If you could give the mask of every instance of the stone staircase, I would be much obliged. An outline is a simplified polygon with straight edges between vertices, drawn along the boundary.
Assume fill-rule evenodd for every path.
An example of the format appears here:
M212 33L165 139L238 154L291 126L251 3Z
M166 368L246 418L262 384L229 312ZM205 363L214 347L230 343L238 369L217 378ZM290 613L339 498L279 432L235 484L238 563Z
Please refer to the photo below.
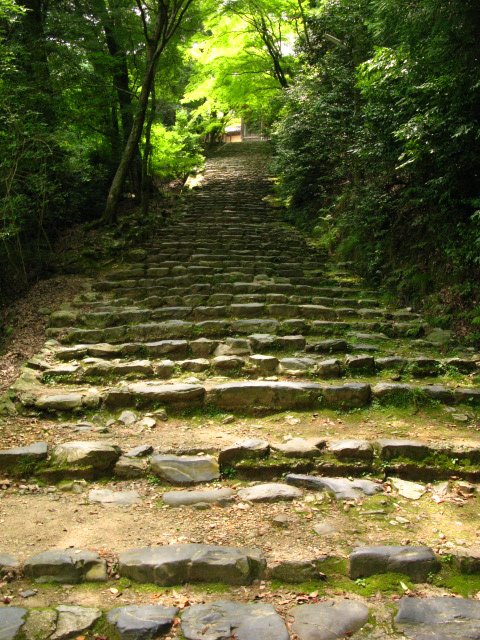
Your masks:
M447 332L432 328L413 310L388 308L349 271L349 265L334 263L269 207L268 143L227 145L208 161L202 188L186 197L182 210L143 245L129 250L65 307L52 313L45 348L27 363L11 391L18 413L3 420L7 446L0 450L0 521L4 534L0 552L0 639L81 638L112 639L185 638L193 640L327 640L338 638L480 639L480 600L466 597L480 593L478 522L480 360L477 353L452 343Z

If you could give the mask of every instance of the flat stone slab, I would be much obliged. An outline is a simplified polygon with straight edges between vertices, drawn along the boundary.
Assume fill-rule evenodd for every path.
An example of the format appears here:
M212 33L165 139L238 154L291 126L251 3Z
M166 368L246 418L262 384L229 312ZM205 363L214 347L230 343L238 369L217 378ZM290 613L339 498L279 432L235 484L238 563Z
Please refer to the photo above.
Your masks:
M158 404L177 408L198 407L203 405L205 390L202 386L189 384L161 384L154 382L139 382L109 390L104 401L106 406L110 408L117 408L133 406L138 407Z
M106 471L112 468L120 456L120 447L99 441L75 441L57 445L52 452L52 465L67 466L73 468L92 468L98 471Z
M218 459L220 468L238 461L248 459L260 459L268 456L270 447L268 442L264 440L256 438L247 438L225 448L220 451Z
M154 474L173 484L186 485L212 481L218 479L220 475L217 461L211 456L187 456L165 455L156 455L151 458L151 469Z
M437 572L440 568L440 563L431 548L419 546L381 546L359 547L350 554L350 578L354 579L392 572L405 574L415 581L422 582L426 580L431 573Z
M327 407L336 408L357 408L369 405L371 397L371 388L369 384L363 383L346 383L341 385L337 385L325 386L323 394L324 398L324 402Z
M24 566L25 576L40 582L56 582L70 584L78 583L84 581L107 581L107 574L106 561L96 553L88 551L68 549L47 551L33 556L27 559Z
M27 613L26 609L18 607L0 607L0 640L14 640L22 627L24 623Z
M141 502L141 498L138 492L133 490L127 491L114 491L106 489L99 489L95 490L91 490L88 495L88 501L95 503L129 506Z
M286 501L298 499L303 496L303 492L296 487L281 483L264 483L245 488L238 491L238 496L241 500L253 502L269 502Z
M420 460L432 453L432 449L427 444L415 440L401 439L379 439L376 444L379 449L379 453L382 459L389 460L399 457L404 457L416 460Z
M329 478L299 474L287 474L286 479L287 483L292 485L304 487L317 490L323 490L333 494L337 500L350 500L372 495L382 491L382 486L370 480L358 479L351 480L346 478Z
M221 489L216 489L196 491L173 491L164 493L162 497L164 503L174 507L194 505L199 503L212 504L218 503L221 504L231 501L235 495L235 491L228 488L219 488Z
M186 640L226 640L232 638L239 640L288 640L289 636L285 623L270 604L246 604L227 601L220 601L212 603L190 606L182 616L181 630Z
M400 479L401 478L390 478L390 481L393 487L398 491L399 495L408 499L413 500L419 500L426 492L426 488L424 485L417 483Z
M285 442L272 445L272 449L276 450L286 457L305 458L312 458L321 455L321 452L314 442L298 437L289 439Z
M48 447L46 443L42 442L38 442L28 446L15 448L4 450L0 450L0 471L8 471L12 469L12 467L26 465L31 465L46 459L48 452Z
M398 613L395 619L395 626L403 632L407 638L414 640L480 640L480 601L462 598L444 597L418 598L405 598L401 599Z
M19 567L19 561L8 553L0 553L0 576L10 571L15 570Z
M368 619L368 607L363 603L353 600L344 599L336 601L332 600L315 604L307 604L294 607L290 612L294 619L292 630L297 635L299 640L333 640L349 637L364 626Z
M78 635L90 629L100 618L102 614L100 610L95 608L90 608L73 605L62 605L56 608L58 615L56 630L54 634L50 637L50 640L66 640L72 638L77 638Z
M266 560L259 549L197 544L157 546L134 549L121 553L119 557L119 574L140 583L153 583L166 586L182 584L188 582L218 582L235 585L250 584L254 579L262 576L266 567Z
M328 449L338 460L361 460L372 461L374 453L371 443L365 440L357 439L348 439L330 443Z
M207 402L221 409L228 410L241 409L250 411L261 410L274 410L278 411L297 408L312 408L320 406L323 392L323 386L314 383L274 382L254 381L250 382L238 382L219 385L211 388L207 394Z
M106 617L108 623L113 626L120 640L150 640L168 632L171 628L178 610L176 607L166 607L159 605L128 605L110 610Z

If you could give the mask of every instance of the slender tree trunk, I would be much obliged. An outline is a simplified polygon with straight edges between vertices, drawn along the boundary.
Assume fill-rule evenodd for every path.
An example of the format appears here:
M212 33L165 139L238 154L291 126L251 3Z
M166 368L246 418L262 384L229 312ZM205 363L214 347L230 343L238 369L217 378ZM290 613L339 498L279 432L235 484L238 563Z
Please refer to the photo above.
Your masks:
M155 74L155 61L150 58L143 80L137 112L134 117L131 131L123 152L120 162L111 185L107 200L105 211L102 220L108 224L115 223L117 219L117 209L123 186L133 160L135 157L141 137L147 109L148 105L148 101Z
M152 150L151 137L151 133L156 113L156 100L155 83L152 87L150 102L150 108L145 131L145 141L144 152L142 162L142 187L141 194L142 214L147 216L149 208L150 198L152 190L152 180L149 169L150 161Z

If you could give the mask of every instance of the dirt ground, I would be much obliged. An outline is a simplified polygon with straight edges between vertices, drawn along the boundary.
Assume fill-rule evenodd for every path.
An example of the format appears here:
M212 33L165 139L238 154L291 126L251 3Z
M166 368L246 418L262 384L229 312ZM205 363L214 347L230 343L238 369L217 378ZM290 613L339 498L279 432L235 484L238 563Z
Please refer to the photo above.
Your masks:
M57 309L64 303L70 302L77 295L86 280L78 276L69 276L63 275L40 281L31 287L27 294L12 304L5 314L5 322L11 329L11 334L4 344L0 344L0 394L5 391L17 377L21 366L41 349L45 341L45 331L48 321L48 314Z

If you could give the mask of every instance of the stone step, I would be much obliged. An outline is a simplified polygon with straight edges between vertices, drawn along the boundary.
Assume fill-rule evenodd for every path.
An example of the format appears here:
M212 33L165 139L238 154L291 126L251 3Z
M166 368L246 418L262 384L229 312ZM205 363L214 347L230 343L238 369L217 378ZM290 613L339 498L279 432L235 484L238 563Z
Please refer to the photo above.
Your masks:
M226 411L250 413L275 413L280 411L331 408L345 410L369 406L373 401L390 406L401 406L416 405L433 401L448 405L463 404L480 405L480 387L449 387L441 385L421 385L381 382L373 386L363 382L350 382L338 385L300 382L239 381L216 385L209 385L174 383L170 384L155 380L127 383L111 388L83 387L58 388L48 394L41 385L34 386L30 378L23 387L24 378L20 378L15 390L22 406L44 412L77 412L101 406L111 410L120 408L164 406L172 410L180 410L209 407Z
M59 605L55 607L39 609L14 606L0 607L0 632L4 640L33 639L39 637L37 631L48 633L48 637L57 640L80 637L86 634L90 637L114 637L123 640L143 640L166 637L177 622L180 622L180 630L184 640L224 640L228 637L240 640L289 640L290 636L285 621L272 604L258 602L250 603L228 599L188 605L182 612L175 606L165 606L159 603L124 605L107 610L85 605ZM456 597L417 597L403 597L395 606L395 631L415 640L477 640L480 617L480 604L478 600ZM307 604L290 605L285 615L297 640L329 640L353 636L364 628L369 632L369 616L376 618L376 611L382 604L378 599L374 604L347 597L319 601L315 599ZM389 633L388 638L398 637L394 636Z
M337 336L349 331L371 333L380 332L392 338L408 337L410 335L422 336L425 332L425 325L415 322L376 321L352 320L347 321L333 320L313 320L301 318L294 318L280 321L274 318L252 318L243 319L219 318L195 322L187 320L169 320L112 326L103 329L75 328L52 328L48 330L49 337L57 337L62 344L86 344L105 343L118 344L128 342L151 342L155 341L202 338L224 338L228 336L248 336L254 334L329 336Z
M347 481L341 476L369 474L374 477L390 476L430 480L448 478L455 475L477 481L480 477L480 446L438 443L433 444L415 440L395 439L362 440L348 439L344 440L306 439L297 437L281 442L271 442L257 438L238 441L220 450L214 447L209 455L199 455L195 448L182 447L171 451L144 445L132 450L107 441L73 441L49 447L46 441L0 451L0 473L14 477L33 475L56 479L67 477L93 478L98 476L141 477L152 473L170 484L195 484L213 481L233 470L238 478L249 480L271 480L285 474L288 483L334 494L337 499L352 499L364 493L369 495L381 490L380 484L364 480ZM118 413L118 419L111 421L120 428L128 420L142 424L137 415L129 411ZM419 497L426 492L419 487L397 484L395 480L392 485L400 492L419 492ZM154 426L157 424L156 413L151 413L143 420ZM337 476L336 480L328 480L328 475ZM86 425L87 434L92 430Z
M127 324L144 323L167 320L187 320L198 322L214 319L259 319L270 318L278 320L297 319L336 321L349 321L371 319L382 321L396 320L398 315L383 309L369 309L341 307L337 308L309 304L305 305L281 304L264 304L260 302L249 302L228 305L206 306L184 306L162 307L151 309L142 309L136 308L80 313L59 311L50 316L50 326L57 328L82 327L103 329ZM418 320L418 316L401 316L401 321Z
M50 365L37 360L31 363L34 367L43 370L39 378L42 383L51 383L55 381L74 384L122 379L168 379L181 376L186 372L208 375L230 375L236 377L242 375L252 378L276 375L310 379L314 378L329 379L363 376L373 376L392 371L416 378L436 378L454 371L465 374L479 371L477 361L459 359L452 365L450 358L446 362L429 358L374 357L370 354L355 353L344 358L326 358L322 355L300 352L284 357L277 351L275 355L265 355L260 352L253 354L250 340L232 340L228 343L198 343L192 346L205 350L203 356L176 360L164 359L122 359L113 357L116 350L106 350L109 359L85 356L88 351L85 347L58 352L62 357L83 354L84 358L76 361L72 364ZM120 349L116 355L121 355Z
M190 307L241 304L254 302L258 303L284 305L301 305L306 304L321 305L325 307L349 307L369 309L376 309L381 304L376 300L370 299L340 298L320 296L301 296L270 293L238 294L193 294L182 296L167 295L163 296L151 296L141 300L141 308L145 307L154 309L165 306ZM87 307L92 310L99 311L117 311L119 307L128 307L124 310L138 309L133 300L126 297L92 301L80 298L72 302L72 308L80 308ZM392 316L396 312L392 311Z

